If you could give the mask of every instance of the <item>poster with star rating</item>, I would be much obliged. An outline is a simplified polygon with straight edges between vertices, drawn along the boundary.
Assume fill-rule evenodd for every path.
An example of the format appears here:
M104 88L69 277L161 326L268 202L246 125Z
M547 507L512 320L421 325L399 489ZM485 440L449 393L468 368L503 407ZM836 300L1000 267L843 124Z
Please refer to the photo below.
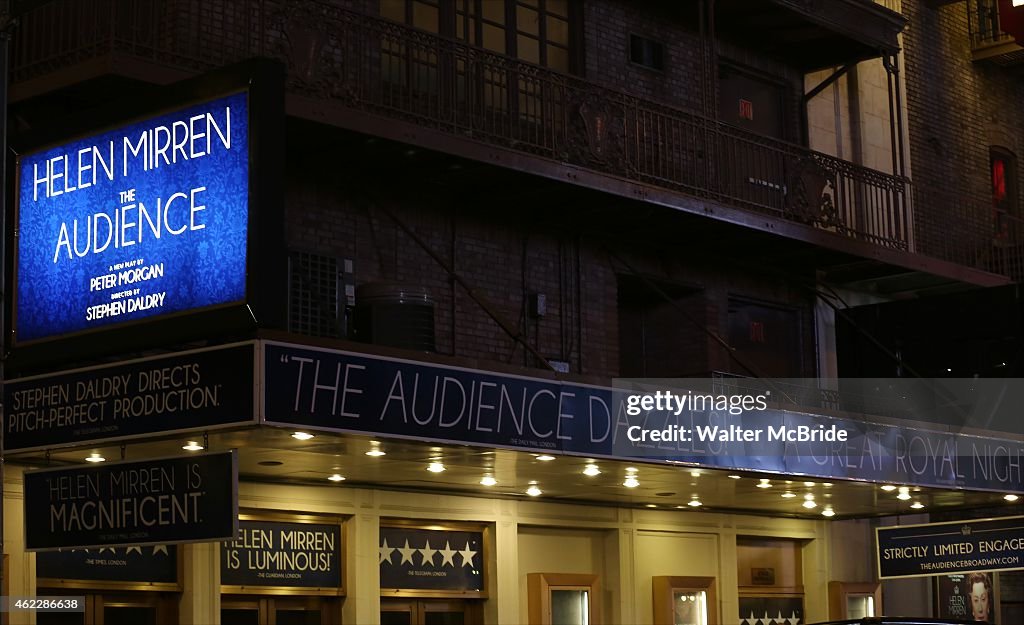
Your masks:
M483 591L483 533L478 531L433 530L401 527L381 527L379 547L380 585L381 589L451 591Z
M739 625L804 625L803 614L803 597L739 597L739 613Z
M160 584L178 584L177 551L175 545L158 545L110 547L41 552L36 555L37 577L43 579L120 582L140 582Z

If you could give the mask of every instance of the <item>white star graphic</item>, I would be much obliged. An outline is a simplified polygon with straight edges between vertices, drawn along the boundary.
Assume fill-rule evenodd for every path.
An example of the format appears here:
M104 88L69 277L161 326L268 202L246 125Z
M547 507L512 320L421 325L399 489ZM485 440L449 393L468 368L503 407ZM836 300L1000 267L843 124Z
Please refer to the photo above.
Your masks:
M408 540L406 540L403 548L399 548L398 550L401 554L402 558L401 559L400 565L404 564L407 562L413 565L413 556L416 552L418 550L414 548L410 548Z
M442 567L446 564L450 564L454 569L454 562L453 560L454 556L457 552L451 549L448 541L446 541L445 549L439 550L443 558L442 563Z
M379 564L382 564L386 562L390 564L391 562L391 557L392 553L397 549L389 546L385 537L383 543L379 549Z
M751 625L752 621L751 620L746 618L742 618L740 622L740 625ZM752 619L752 615L751 613L751 617Z
M142 555L141 547L139 546L131 546L133 547L128 547L126 550L126 555L127 555L133 552L133 551L141 555Z
M766 610L762 619L762 621L765 625L769 625L770 621L768 614Z
M463 566L473 567L473 558L477 552L470 550L470 546L467 540L466 546L464 550L459 550L458 553L462 556L463 562Z
M116 554L116 553L115 549L110 547L104 547L99 549L98 553L101 554L105 551L109 551Z
M162 552L165 555L169 556L168 549L167 545L155 545L153 548L153 555L155 556L158 552Z
M784 619L792 625L799 625L801 618L796 615L795 611L794 611L789 619Z
M430 548L429 540L427 540L424 548L420 549L423 559L422 566L434 566L434 562L433 559L438 550Z

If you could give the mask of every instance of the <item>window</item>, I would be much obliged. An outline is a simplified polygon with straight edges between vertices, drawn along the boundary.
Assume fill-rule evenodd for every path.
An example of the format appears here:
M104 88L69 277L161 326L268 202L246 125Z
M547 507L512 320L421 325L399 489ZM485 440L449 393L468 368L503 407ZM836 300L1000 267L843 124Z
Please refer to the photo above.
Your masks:
M528 143L543 139L543 123L558 125L564 117L561 91L550 88L544 76L479 55L452 53L435 41L407 38L399 32L383 35L381 47L381 70L386 82L386 99L404 109L411 108L426 116L474 115L485 123L500 127L507 133L510 123L521 142ZM380 16L497 54L567 73L576 70L574 15L579 11L578 0L379 0Z
M995 236L998 241L1018 241L1020 236L1019 204L1017 172L1017 159L1011 151L998 146L992 146L990 150L990 164L991 188L993 207Z
M618 277L619 373L621 377L678 377L706 375L708 371L707 328L701 325L706 322L706 304L703 292L694 285L678 284L640 276L624 275Z
M487 50L567 73L574 70L571 51L574 41L571 0L380 0L380 15L434 33L452 37Z
M630 47L629 60L632 62L654 70L660 71L664 70L664 44L647 38L636 35L630 35Z

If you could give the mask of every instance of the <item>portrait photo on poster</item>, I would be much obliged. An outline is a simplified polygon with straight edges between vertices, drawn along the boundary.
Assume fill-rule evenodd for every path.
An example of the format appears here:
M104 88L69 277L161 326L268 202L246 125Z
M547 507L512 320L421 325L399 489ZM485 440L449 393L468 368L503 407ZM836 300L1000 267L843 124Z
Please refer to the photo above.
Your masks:
M995 574L988 572L975 572L962 574L944 575L936 577L936 616L940 618L951 618L986 622L992 625L998 625L998 617L996 606Z

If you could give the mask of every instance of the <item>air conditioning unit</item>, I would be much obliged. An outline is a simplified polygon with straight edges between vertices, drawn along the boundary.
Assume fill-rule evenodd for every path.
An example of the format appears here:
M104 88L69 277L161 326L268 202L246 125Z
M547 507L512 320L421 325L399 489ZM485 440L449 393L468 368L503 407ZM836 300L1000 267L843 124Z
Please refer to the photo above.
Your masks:
M428 352L436 352L434 323L435 303L425 287L395 282L376 282L357 286L354 319L355 338L362 342Z

